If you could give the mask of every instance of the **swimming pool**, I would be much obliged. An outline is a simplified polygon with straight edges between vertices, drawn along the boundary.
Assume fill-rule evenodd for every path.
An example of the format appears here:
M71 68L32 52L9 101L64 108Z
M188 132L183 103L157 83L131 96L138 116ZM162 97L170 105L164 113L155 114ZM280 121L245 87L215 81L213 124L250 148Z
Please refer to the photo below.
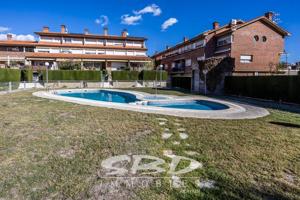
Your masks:
M230 108L223 104L211 101L205 100L174 100L176 99L170 100L169 98L162 96L144 96L139 98L135 95L130 93L117 91L103 90L99 90L91 91L85 90L87 91L80 91L76 92L72 91L58 93L58 95L69 97L81 98L86 99L100 101L116 103L134 104L138 105L149 106L178 109L199 110L222 110Z
M158 114L181 117L187 117L207 119L253 119L269 115L269 113L266 109L246 104L240 104L233 102L218 99L195 95L180 96L168 95L155 95L139 91L132 91L113 89L59 89L61 90L39 91L33 93L34 96L44 98L91 106L102 107L113 109L117 109L137 112L154 114Z

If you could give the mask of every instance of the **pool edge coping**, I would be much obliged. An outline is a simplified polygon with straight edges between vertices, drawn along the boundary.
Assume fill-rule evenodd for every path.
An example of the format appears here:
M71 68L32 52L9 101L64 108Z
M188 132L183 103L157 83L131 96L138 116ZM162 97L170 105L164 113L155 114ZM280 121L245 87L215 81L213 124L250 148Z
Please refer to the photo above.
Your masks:
M221 100L209 97L201 96L186 96L164 95L157 95L162 96L170 98L168 100L172 99L181 100L205 100L212 101L218 103L224 104L229 107L229 109L221 110L197 110L179 109L140 105L108 102L71 97L60 96L53 93L63 91L86 91L101 90L130 93L137 96L137 98L141 98L145 96L153 96L153 94L143 92L126 90L110 89L62 89L60 90L42 91L34 92L33 95L37 97L55 100L65 101L66 102L99 107L109 108L123 110L146 113L152 114L156 114L180 117L194 118L209 119L253 119L257 118L264 117L270 114L266 109L256 106L248 105L240 103L233 103L229 101ZM156 100L159 101L164 101L162 100Z

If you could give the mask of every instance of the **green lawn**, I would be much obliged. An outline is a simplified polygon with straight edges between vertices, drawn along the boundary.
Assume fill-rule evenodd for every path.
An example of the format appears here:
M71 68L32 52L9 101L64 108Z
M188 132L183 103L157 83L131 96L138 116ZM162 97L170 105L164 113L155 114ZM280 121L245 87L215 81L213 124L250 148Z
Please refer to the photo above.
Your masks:
M268 110L272 113L268 117L252 120L215 120L180 118L86 106L63 102L43 99L32 96L31 92L21 92L8 95L0 95L0 199L98 199L102 197L106 199L300 199L300 115L277 110ZM164 150L173 150L174 154L192 158L204 164L202 168L185 175L189 177L198 177L202 180L214 180L216 184L214 189L199 189L194 183L193 179L187 179L186 187L178 189L171 188L167 178L163 178L161 186L157 187L152 184L148 187L141 187L127 188L121 185L118 192L99 191L100 184L110 182L102 177L101 161L112 156L128 154L139 155L150 155L169 160L162 155ZM163 117L168 119L167 127L173 132L177 131L175 124L180 122L187 131L189 138L183 141L176 135L170 140L161 140L162 127L158 125L157 117ZM158 91L162 93L186 95L182 93L170 91ZM199 153L190 157L186 155L185 151L191 151ZM180 145L175 145L173 141L180 141ZM150 88L143 91L154 93ZM166 173L159 176L169 177Z

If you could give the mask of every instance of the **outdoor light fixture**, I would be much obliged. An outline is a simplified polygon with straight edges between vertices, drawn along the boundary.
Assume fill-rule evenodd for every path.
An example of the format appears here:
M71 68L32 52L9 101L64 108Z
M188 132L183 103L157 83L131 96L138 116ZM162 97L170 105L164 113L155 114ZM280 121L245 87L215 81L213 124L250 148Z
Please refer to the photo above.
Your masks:
M207 93L206 82L206 78L208 71L209 70L205 69L202 71L204 75L204 92L206 96Z
M46 70L46 82L48 86L48 80L49 82L48 77L48 68L50 64L48 63L50 62L45 62Z

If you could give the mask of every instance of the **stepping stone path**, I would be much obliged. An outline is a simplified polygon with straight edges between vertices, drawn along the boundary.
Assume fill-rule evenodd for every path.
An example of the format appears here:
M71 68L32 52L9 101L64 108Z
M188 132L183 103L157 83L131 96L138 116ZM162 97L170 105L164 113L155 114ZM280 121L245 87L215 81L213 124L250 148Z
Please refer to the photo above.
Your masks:
M167 122L168 120L165 118L155 118L159 121L163 121Z
M171 140L175 134L178 134L181 140L185 140L189 138L189 136L186 130L186 128L182 127L181 120L177 119L175 119L173 125L177 127L175 130L178 130L175 132L171 132L171 129L167 125L171 123L165 118L156 118L157 121L160 126L163 126L162 137L163 140ZM195 183L200 189L206 189L215 188L215 181L211 180L196 180ZM184 182L182 182L180 177L176 176L172 176L171 178L172 180L172 184L173 188L178 189L183 187L184 186ZM170 158L174 158L176 156L175 155L172 150L163 150L163 155ZM189 156L194 156L199 155L199 153L194 151L184 151L185 154ZM181 144L179 141L172 141L172 144L177 146ZM181 145L184 145L189 148L191 145L187 143ZM202 168L202 164L201 167L199 168Z
M164 139L165 140L170 138L173 134L171 133L163 133L162 135L162 139Z
M194 151L184 151L184 153L190 156L199 155L199 153Z
M166 122L159 122L159 125L162 126L166 125Z
M180 138L183 140L187 139L189 136L185 133L179 133Z

